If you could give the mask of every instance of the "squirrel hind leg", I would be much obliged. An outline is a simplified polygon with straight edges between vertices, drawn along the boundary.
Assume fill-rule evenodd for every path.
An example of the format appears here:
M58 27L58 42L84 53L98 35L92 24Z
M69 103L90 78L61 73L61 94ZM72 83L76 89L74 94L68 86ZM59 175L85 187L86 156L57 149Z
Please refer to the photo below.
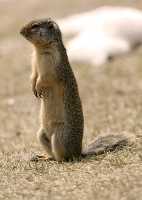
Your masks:
M52 152L54 157L56 161L60 162L63 161L67 162L74 161L79 161L81 158L81 153L79 153L75 150L73 148L74 152L72 150L68 144L68 146L64 144L65 142L63 140L61 134L60 136L60 132L57 133L54 133L51 138Z
M51 145L51 142L47 135L48 135L45 129L41 128L37 133L37 136L39 141L42 145L46 152L49 156L49 157L53 157Z
M54 160L53 153L52 155L51 143L47 136L47 133L45 129L41 128L40 129L37 133L37 135L38 139L44 148L46 152L46 154L36 155L32 156L32 158L30 160L34 162L37 162L42 160L43 161L48 161L46 160L50 161L48 160Z
M65 159L65 151L63 146L61 142L61 140L59 136L59 133L58 135L55 133L54 133L51 138L52 153L53 153L55 160L61 162L59 161L64 161Z
M100 136L94 141L90 144L88 146L82 153L83 156L92 155L98 155L103 154L103 153L112 151L119 150L125 147L126 146L128 146L132 144L133 142L131 137L125 134L109 134L111 135L101 136Z

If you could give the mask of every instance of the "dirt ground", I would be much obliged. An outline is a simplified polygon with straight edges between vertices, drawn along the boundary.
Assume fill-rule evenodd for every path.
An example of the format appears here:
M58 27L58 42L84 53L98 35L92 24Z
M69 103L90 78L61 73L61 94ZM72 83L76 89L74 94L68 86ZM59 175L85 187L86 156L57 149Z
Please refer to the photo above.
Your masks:
M137 137L135 146L117 152L95 157L87 158L79 162L67 163L58 163L54 161L33 163L29 161L31 156L35 153L42 153L43 151L36 138L36 132L39 126L39 121L38 117L40 102L32 95L29 78L31 69L30 66L30 59L31 47L29 43L20 36L19 31L22 25L31 19L45 17L53 17L54 19L80 11L88 10L104 4L123 5L130 5L134 7L142 8L142 0L110 0L112 1L104 0L74 0L70 1L60 0L41 0L26 0L22 1L14 0L0 0L0 17L1 21L0 32L0 133L0 200L5 199L12 200L19 199L42 200L46 199L50 200L73 200L77 199L86 200L138 200L142 199L142 58L142 48L124 58L120 58L99 68L86 65L72 65L78 82L84 111L85 121L84 145L88 144L96 135L107 133L124 133L133 134Z

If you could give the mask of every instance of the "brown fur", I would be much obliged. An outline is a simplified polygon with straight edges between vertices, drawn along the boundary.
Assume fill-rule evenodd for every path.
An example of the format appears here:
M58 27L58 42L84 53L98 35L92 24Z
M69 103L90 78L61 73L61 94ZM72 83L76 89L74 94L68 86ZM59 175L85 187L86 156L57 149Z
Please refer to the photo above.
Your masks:
M69 63L65 48L64 47L60 30L58 26L55 22L50 19L46 20L39 20L30 22L29 24L22 28L21 33L29 40L33 43L34 47L34 52L32 62L32 89L34 93L37 97L41 97L41 126L37 134L40 142L43 146L49 156L58 161L68 160L78 158L83 155L104 153L102 152L107 151L115 150L114 149L119 146L123 146L128 144L128 138L123 135L118 136L112 135L106 136L95 141L91 145L90 144L86 150L82 151L82 143L84 123L82 108L77 85L76 80Z

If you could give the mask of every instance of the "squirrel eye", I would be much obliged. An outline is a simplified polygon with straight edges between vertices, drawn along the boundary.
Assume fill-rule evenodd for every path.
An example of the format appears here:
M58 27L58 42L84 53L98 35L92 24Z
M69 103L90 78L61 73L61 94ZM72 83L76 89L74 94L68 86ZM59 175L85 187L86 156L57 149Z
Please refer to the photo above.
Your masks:
M54 27L53 23L48 23L48 27L49 29L53 29Z
M35 29L39 27L39 25L38 24L34 24L31 28L31 29Z

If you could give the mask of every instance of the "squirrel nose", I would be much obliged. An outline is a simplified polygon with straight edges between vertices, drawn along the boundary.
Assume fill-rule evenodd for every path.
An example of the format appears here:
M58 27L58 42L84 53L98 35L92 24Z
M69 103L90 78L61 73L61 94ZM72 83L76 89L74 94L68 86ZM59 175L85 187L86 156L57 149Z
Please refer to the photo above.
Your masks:
M21 33L23 36L24 32L24 30L23 27L20 31L20 35Z
M26 32L25 28L22 28L20 32L20 34L23 34L21 35L26 36L27 34L27 30Z

